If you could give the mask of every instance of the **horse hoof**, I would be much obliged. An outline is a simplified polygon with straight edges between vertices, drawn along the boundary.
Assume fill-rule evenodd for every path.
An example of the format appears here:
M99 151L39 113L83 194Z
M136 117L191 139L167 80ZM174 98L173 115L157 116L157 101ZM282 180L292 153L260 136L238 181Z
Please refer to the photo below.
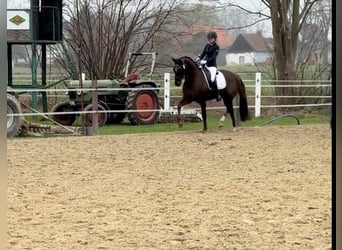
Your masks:
M221 128L225 126L221 123L219 123L218 127Z
M234 132L238 131L237 130L234 126L233 131Z

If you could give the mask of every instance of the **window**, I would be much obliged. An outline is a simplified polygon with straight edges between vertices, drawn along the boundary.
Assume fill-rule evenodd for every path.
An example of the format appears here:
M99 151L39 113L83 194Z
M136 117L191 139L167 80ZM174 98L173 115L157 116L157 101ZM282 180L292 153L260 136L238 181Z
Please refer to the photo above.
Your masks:
M245 64L245 57L243 56L239 56L239 65L241 65Z

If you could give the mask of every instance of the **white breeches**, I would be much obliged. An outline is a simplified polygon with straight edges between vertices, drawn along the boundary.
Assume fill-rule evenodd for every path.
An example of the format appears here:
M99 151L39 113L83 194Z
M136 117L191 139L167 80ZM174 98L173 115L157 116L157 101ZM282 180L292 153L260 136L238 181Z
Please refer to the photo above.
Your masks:
M215 67L207 67L210 72L211 80L211 82L214 82L216 76L217 70L217 68Z

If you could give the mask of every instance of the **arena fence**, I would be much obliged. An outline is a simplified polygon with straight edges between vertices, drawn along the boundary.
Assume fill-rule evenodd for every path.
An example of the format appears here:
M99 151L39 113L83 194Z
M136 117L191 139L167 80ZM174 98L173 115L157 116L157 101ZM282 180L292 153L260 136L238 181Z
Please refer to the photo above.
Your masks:
M315 107L330 106L332 105L331 98L331 91L332 85L330 80L310 80L288 81L281 80L281 84L276 84L277 80L272 80L269 84L266 80L262 82L261 72L256 72L254 76L254 80L244 80L248 98L249 98L251 105L248 106L254 110L254 116L258 117L262 115L262 109L271 108L284 108ZM176 107L171 105L171 98L181 98L181 87L171 87L171 73L165 73L164 78L161 82L159 89L163 100L161 109L157 111L164 112L168 112L172 114L176 114ZM305 88L324 89L325 95L311 95L283 96L262 94L264 89L268 89L285 88ZM29 116L60 114L74 114L97 113L106 112L110 113L125 112L149 112L157 110L118 110L100 111L95 110L91 111L76 111L59 113L61 112L38 112L20 114L18 115ZM47 92L47 96L51 97L56 95L61 96L67 89L60 89L56 88L52 89L33 89L26 88L11 90L11 92L24 93L33 93L38 94L42 92ZM263 104L263 100L268 99L276 100L276 98L295 98L299 99L303 98L306 100L311 99L315 99L315 102L307 103L302 103L286 105L280 105L275 102L270 101L266 104ZM89 88L73 89L73 91L103 91L124 90L120 88L107 88L103 89L97 88L95 89ZM199 108L182 108L182 114L193 114L199 117L201 117ZM225 109L225 107L221 105L208 107L207 110ZM236 103L233 108L239 108ZM12 116L16 116L19 114L9 114ZM134 89L124 88L128 91ZM322 101L317 102L318 98Z

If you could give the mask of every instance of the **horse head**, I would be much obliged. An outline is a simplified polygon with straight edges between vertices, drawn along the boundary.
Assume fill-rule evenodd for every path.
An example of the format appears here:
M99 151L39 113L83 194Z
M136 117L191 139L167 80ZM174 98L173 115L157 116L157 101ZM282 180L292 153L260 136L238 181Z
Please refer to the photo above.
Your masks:
M182 83L183 78L184 80L185 74L185 66L181 58L177 59L172 58L173 62L174 62L173 71L175 75L175 84L176 86L180 86Z
M185 56L182 57L177 59L172 58L172 59L174 63L173 69L175 76L175 84L176 86L180 86L182 84L182 80L185 78L191 78L194 71L197 70L198 70L198 66L195 61L192 58Z

